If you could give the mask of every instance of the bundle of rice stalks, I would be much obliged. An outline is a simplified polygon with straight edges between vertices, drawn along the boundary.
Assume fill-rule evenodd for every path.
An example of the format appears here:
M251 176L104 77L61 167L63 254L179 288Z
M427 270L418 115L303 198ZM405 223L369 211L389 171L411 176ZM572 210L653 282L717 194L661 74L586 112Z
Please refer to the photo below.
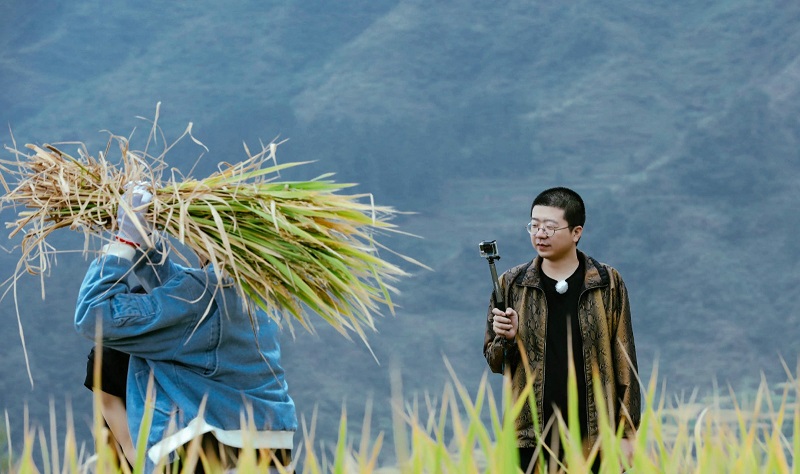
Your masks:
M384 305L394 312L390 293L397 291L390 283L407 274L399 267L379 257L378 249L387 249L374 240L375 231L400 232L388 221L397 211L373 204L371 195L340 193L352 185L334 183L327 174L309 181L279 181L280 171L303 163L276 164L275 153L278 143L269 143L253 156L245 146L248 158L237 164L221 164L217 172L201 180L179 177L175 171L164 177L166 151L154 159L145 151L130 151L127 138L112 135L108 148L95 159L81 143L76 158L51 145L26 145L33 153L8 148L16 159L2 161L6 194L2 198L2 208L15 208L16 220L7 223L11 237L22 232L22 254L14 280L23 270L40 275L47 271L53 250L46 240L54 231L65 228L85 233L87 243L92 236L115 232L118 205L132 212L124 197L126 183L145 182L154 196L145 218L153 227L194 251L201 259L213 263L217 271L233 278L242 294L274 317L287 312L306 329L314 330L307 312L316 313L345 336L353 330L366 342L364 328L374 329L373 315ZM123 155L118 167L106 159L111 143L117 143ZM164 239L167 250L177 250L168 239ZM404 260L420 264L401 255Z

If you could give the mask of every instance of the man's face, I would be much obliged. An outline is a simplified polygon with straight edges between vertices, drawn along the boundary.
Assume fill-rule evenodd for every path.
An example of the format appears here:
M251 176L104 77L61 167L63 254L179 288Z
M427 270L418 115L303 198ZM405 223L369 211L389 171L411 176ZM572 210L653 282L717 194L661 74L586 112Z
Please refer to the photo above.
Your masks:
M555 261L573 256L582 232L582 226L575 226L571 231L564 217L564 210L554 207L537 205L533 207L531 215L531 242L540 257Z

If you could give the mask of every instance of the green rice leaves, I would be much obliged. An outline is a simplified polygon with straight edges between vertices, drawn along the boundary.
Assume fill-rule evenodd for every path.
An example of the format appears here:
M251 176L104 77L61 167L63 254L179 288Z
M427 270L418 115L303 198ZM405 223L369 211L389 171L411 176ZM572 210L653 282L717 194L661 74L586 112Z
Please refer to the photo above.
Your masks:
M41 275L53 250L46 241L53 232L64 227L84 233L88 241L95 235L105 235L105 240L116 231L117 206L132 212L122 200L127 182L146 183L154 197L145 217L151 226L174 240L165 239L168 251L177 250L172 241L188 247L203 261L213 263L218 271L233 278L244 296L279 320L278 313L291 316L282 320L314 330L308 314L315 313L345 336L353 331L366 341L365 329L375 329L373 316L385 307L394 312L391 294L397 292L391 283L407 274L400 266L382 258L378 250L389 250L375 242L380 233L399 232L390 221L397 212L389 207L376 206L369 194L343 194L352 185L333 182L329 173L308 181L280 181L280 172L306 163L275 163L276 142L263 146L260 152L234 164L220 164L218 171L203 179L185 178L174 172L166 174L165 150L158 158L129 148L128 139L112 135L109 144L118 143L123 158L118 166L107 160L108 149L93 158L80 143L78 157L70 156L54 146L27 145L32 154L9 148L15 159L1 161L5 191L1 208L15 208L16 220L7 223L11 237L22 235L22 255L18 269ZM400 260L422 264L399 254Z

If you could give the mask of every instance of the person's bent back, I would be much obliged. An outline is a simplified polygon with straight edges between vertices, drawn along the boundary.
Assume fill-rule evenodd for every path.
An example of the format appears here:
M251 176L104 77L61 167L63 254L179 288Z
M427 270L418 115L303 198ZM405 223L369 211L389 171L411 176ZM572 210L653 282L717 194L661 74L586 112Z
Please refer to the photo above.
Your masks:
M291 450L297 424L294 404L289 395L280 361L279 330L277 323L260 310L248 313L235 287L227 279L220 282L212 267L188 268L175 264L158 249L144 249L145 240L130 232L105 247L101 256L91 263L80 290L75 318L76 330L88 338L94 338L97 324L101 324L103 345L131 354L127 394L128 419L133 439L137 441L145 413L148 385L152 376L154 410L146 446L150 463L157 463L193 438L210 432L226 446ZM132 294L126 278L132 271L147 293ZM121 233L127 216L121 215Z

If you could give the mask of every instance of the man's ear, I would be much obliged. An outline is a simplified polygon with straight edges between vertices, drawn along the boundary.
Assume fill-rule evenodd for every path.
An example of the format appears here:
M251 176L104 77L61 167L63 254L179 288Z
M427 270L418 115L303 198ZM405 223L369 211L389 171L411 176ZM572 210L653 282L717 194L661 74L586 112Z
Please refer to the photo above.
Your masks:
M576 243L581 239L583 227L581 226L575 226L572 230L571 232L573 241Z

